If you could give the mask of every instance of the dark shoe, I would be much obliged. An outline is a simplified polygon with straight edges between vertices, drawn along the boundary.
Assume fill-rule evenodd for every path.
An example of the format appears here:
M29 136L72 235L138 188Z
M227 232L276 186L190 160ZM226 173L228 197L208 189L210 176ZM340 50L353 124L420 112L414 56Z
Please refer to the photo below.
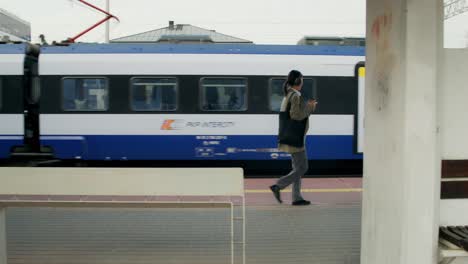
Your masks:
M270 186L271 191L273 192L274 196L279 203L282 203L280 192L280 187L276 185L271 185L273 186Z
M306 206L311 204L311 202L306 200L297 200L299 201L295 201L291 204L294 206Z

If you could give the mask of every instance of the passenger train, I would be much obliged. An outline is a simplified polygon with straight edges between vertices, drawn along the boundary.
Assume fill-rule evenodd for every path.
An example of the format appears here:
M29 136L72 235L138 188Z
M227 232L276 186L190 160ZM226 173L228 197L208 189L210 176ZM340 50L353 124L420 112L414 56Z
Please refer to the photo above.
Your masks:
M205 166L211 164L241 165L247 168L268 169L287 166L289 155L277 151L278 111L283 96L281 88L290 69L300 70L304 76L303 97L316 99L319 103L316 111L310 118L311 127L307 136L308 155L312 168L335 169L339 167L361 168L362 160L362 120L363 90L362 73L365 51L363 47L229 44L176 45L172 44L72 44L68 46L45 46L40 48L38 84L26 72L26 50L0 47L1 56L10 57L15 49L15 64L24 63L25 67L15 66L14 71L1 60L0 64L2 103L7 108L0 108L1 128L0 158L6 158L26 148L21 136L35 138L42 152L49 152L55 159L89 161L142 161L181 164L182 161ZM26 106L15 101L20 97L21 85L30 87L32 99L26 100L39 106L38 123L29 125L32 119L20 122L22 112L28 113Z

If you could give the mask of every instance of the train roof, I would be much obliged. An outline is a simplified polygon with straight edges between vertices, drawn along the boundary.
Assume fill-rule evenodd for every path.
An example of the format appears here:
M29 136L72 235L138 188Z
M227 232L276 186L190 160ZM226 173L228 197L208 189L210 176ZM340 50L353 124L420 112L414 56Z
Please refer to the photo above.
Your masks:
M244 54L267 55L308 55L365 56L365 48L354 46L317 46L295 45L266 45L244 44L72 44L67 46L49 46L41 47L41 54L146 54L144 53L153 54Z

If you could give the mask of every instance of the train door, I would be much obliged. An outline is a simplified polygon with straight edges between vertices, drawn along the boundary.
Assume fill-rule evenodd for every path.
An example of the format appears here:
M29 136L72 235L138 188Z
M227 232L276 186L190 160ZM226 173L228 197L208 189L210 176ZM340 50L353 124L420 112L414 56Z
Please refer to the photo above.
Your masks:
M363 153L364 147L364 136L365 104L365 74L366 76L365 63L360 61L356 66L355 70L355 74L357 85L358 94L357 115L355 119L355 127L354 131L355 139L356 153Z
M39 133L39 108L40 90L38 72L38 68L37 57L27 56L25 62L24 77L23 81L24 97L24 109L25 135L24 141L26 148L26 152L37 153L41 152L40 146Z

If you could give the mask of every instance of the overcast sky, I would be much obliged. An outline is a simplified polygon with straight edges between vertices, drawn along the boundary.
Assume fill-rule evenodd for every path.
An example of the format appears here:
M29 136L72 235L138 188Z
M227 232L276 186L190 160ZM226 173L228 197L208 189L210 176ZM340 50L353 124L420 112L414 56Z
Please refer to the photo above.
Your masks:
M169 20L173 20L177 23L190 24L217 31L226 34L250 40L258 44L294 44L305 35L365 36L365 0L229 0L165 0L111 0L111 12L120 18L121 23L111 22L111 38L115 38L159 28L167 26ZM102 18L101 14L91 10L74 0L0 0L0 7L31 23L33 41L38 41L39 34L44 34L49 42L53 40L63 40L77 34ZM450 36L446 41L447 46L465 46L468 32L468 13L449 20L447 31ZM104 41L104 26L82 37L79 41L98 42ZM88 0L101 7L105 7L105 0Z
M167 26L169 20L173 20L177 23L191 24L230 35L251 40L257 43L296 44L299 39L306 35L365 36L365 0L238 0L234 1L222 0L181 0L177 1L145 0L111 0L111 12L118 16L121 22L111 24L111 38L119 37L155 29ZM45 34L48 41L55 40L62 40L75 35L103 17L101 15L84 7L75 0L0 0L0 7L31 23L33 40L37 40L39 34ZM104 29L100 28L82 38L82 41L100 42L104 40ZM89 0L89 1L104 8L106 0Z

